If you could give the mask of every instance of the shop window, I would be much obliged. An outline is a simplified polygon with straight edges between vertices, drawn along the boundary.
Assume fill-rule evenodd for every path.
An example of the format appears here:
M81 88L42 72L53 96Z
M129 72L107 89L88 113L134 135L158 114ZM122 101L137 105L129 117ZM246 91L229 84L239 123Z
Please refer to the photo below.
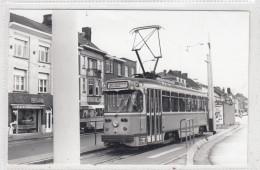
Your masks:
M49 48L48 47L40 46L39 47L39 61L44 62L49 62Z
M28 58L28 43L29 42L25 41L19 39L15 39L14 48L14 56L26 58Z
M48 91L48 74L40 73L38 75L38 92L41 93L47 93Z
M26 81L26 71L24 70L15 69L14 72L14 82L13 86L14 85L13 87L15 91L25 91Z
M89 86L88 94L90 95L94 95L94 80L89 80L88 88Z

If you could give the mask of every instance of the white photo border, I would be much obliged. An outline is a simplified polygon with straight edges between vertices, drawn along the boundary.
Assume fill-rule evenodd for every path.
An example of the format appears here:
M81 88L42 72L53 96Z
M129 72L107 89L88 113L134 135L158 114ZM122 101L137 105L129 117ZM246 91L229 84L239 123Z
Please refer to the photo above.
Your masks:
M153 0L149 1L142 0L138 1L126 0L128 1L118 0L113 0L77 1L56 0L54 1L46 0L35 1L29 0L13 1L3 0L1 3L1 29L0 40L1 40L0 53L1 56L0 63L1 72L0 70L0 122L0 169L18 169L22 170L33 169L111 169L154 169L258 169L260 166L260 138L258 129L260 129L260 106L259 102L260 90L260 78L258 74L260 70L260 2L252 0L185 0L161 0L157 2ZM97 9L108 10L143 10L192 11L229 11L233 12L238 11L244 11L249 12L250 27L249 64L248 77L249 75L249 107L248 154L248 166L212 166L206 165L200 166L196 165L192 166L170 165L161 166L147 165L140 166L136 165L122 166L113 166L76 165L8 165L8 126L7 122L8 118L8 101L7 84L8 44L8 32L9 10L20 10L24 9L31 10L58 10L62 9L71 10L93 10Z

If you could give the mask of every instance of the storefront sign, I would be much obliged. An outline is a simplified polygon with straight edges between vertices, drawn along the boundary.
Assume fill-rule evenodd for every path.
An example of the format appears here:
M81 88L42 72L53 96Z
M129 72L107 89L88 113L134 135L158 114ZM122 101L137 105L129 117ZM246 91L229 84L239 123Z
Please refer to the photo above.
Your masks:
M34 105L20 104L11 104L13 110L14 109L44 109L45 105Z
M215 108L215 115L216 125L223 125L224 123L223 119L224 121L223 107L223 105L216 105Z
M126 88L128 87L128 83L126 82L110 82L112 83L107 83L107 88L110 89Z
M44 102L43 98L31 98L31 103L44 103Z

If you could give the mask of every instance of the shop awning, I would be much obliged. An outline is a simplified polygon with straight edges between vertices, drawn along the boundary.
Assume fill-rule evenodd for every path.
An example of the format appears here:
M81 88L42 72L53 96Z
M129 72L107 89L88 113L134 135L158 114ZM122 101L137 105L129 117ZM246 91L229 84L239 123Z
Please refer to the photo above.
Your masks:
M12 109L44 109L45 105L33 104L11 104Z
M104 105L88 105L89 109L103 109L104 107Z

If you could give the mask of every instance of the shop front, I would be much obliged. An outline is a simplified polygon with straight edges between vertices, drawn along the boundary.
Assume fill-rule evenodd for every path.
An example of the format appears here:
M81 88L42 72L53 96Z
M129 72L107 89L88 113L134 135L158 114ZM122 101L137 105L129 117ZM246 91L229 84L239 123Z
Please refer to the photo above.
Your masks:
M45 105L27 104L11 104L12 110L12 122L9 124L13 124L12 125L13 132L9 132L12 134L31 133L36 133L41 131L41 119L42 115Z
M43 133L41 134L49 133L53 131L52 126L53 113L52 112L52 95L45 94L41 95L22 94L14 93L9 93L9 135L25 134L36 133Z

